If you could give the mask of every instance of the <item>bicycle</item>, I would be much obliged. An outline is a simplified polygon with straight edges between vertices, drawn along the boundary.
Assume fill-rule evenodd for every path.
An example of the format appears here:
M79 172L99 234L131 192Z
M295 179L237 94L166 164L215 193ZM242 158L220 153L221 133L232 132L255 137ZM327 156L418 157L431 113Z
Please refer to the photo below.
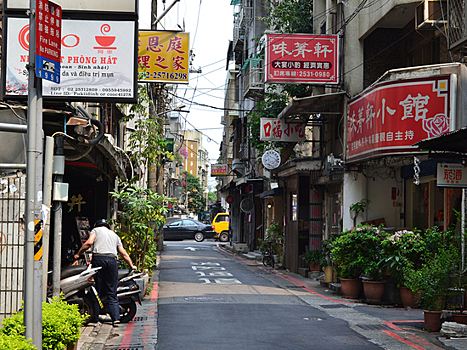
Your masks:
M268 241L266 242L264 242L264 248L262 251L262 262L264 266L269 267L269 266L273 268L274 268L275 259L274 257L273 250L273 246L272 242Z

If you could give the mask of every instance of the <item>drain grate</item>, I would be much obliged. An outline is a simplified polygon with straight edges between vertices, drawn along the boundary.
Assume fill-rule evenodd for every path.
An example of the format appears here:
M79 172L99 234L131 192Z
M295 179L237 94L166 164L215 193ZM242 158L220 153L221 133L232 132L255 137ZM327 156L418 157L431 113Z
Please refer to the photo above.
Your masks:
M185 301L202 302L212 302L225 301L225 298L219 297L185 297L184 299Z
M303 289L304 287L305 286L292 285L288 285L290 286L285 286L285 288L290 289Z
M320 305L320 307L328 309L344 308L348 308L348 306L343 304L330 304L326 305Z
M133 321L135 322L144 321L148 320L148 317L146 316L142 316L138 317L134 317Z
M105 350L144 350L144 346L138 346L134 347L130 346L131 347L127 347L111 348L105 348Z
M375 324L377 325L357 325L357 327L358 327L365 330L389 330L391 329L389 326L380 324Z

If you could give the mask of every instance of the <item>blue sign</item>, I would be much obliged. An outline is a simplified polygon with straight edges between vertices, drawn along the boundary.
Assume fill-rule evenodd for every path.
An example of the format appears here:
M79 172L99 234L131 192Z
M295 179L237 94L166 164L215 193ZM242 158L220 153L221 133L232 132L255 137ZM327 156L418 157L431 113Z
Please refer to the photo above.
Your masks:
M56 83L60 83L60 66L59 62L53 61L45 58L39 55L36 55L36 76L40 78L48 80Z

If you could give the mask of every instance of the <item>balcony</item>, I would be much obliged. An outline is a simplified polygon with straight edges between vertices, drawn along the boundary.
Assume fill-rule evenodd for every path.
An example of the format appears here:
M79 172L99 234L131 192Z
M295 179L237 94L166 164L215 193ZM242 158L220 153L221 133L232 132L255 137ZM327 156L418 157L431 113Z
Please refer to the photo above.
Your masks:
M255 100L263 98L264 90L264 61L259 58L249 58L245 63L242 68L243 76L243 92L244 98L250 98Z

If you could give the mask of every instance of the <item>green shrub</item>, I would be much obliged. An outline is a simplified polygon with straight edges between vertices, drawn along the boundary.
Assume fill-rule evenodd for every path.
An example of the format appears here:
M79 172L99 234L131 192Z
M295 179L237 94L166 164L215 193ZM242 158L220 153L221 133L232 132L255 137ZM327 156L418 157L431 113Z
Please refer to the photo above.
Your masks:
M37 348L30 342L32 341L28 341L21 335L8 335L2 334L0 337L0 350L13 350L11 349L20 350L34 350Z
M78 305L70 305L59 298L53 298L51 302L42 304L42 349L58 350L65 349L68 344L76 343L80 337L80 332L85 320L88 316L79 313ZM24 339L23 312L20 312L2 321L3 328L0 329L1 339L5 336L20 338ZM18 349L15 347L10 347L7 349ZM23 349L33 349L35 348L25 348Z

